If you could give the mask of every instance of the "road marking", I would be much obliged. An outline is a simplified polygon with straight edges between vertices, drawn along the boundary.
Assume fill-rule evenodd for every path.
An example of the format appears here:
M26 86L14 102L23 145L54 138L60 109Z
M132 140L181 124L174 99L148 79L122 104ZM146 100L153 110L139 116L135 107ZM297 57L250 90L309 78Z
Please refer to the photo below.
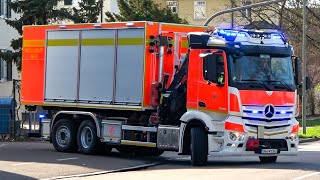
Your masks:
M320 149L316 147L302 147L304 148L299 148L299 151L306 152L313 152L311 151L316 152L320 152Z
M89 173L80 174L64 176L52 177L53 178L41 179L42 180L56 180L60 179L75 178L91 176L106 174L119 172L123 172L137 170L148 168L154 166L163 164L163 162L155 162L157 163L152 163L146 164L135 166L124 168L114 170L106 171L101 171Z
M6 146L8 144L2 144L1 143L0 148Z
M21 163L13 164L13 166L18 166L27 165L35 163L36 162L28 162L24 163Z
M60 159L56 159L57 161L61 161L74 160L79 158L77 157L71 157L73 158L68 158Z
M320 172L313 172L313 173L301 176L294 179L292 180L298 180L306 178L312 176L319 174L320 174Z

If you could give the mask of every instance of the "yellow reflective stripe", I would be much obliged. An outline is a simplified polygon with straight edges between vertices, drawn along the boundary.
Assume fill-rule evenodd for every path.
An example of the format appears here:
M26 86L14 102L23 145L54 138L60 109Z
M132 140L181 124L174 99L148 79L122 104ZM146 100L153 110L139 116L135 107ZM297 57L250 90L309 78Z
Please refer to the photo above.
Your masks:
M78 39L49 39L48 42L48 46L77 46L78 44Z
M82 39L81 44L81 45L86 46L101 46L114 45L115 43L113 38L95 38L93 39Z
M118 41L118 45L143 45L144 43L144 38L119 38Z
M43 40L23 40L23 47L41 47L45 46L45 41Z
M93 39L82 39L81 42L83 46L96 46L113 45L115 44L113 38L97 38ZM77 46L78 44L78 39L52 39L48 40L48 46ZM144 38L119 38L118 40L118 44L119 46L124 45L143 45L144 43Z

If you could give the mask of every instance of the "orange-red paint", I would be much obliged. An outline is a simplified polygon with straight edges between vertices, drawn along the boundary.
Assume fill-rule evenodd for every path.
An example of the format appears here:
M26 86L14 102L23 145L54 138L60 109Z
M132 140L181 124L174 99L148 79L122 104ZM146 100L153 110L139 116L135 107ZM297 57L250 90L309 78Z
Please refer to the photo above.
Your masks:
M227 67L226 56L224 52L221 54L224 58L224 63L225 83L223 87L219 87L216 83L212 83L208 84L208 82L204 79L203 74L203 59L198 55L206 50L201 50L191 49L190 52L189 62L188 75L187 99L187 108L191 108L195 106L202 109L210 111L225 113L228 113L228 78ZM200 107L199 103L204 103L206 107ZM214 52L214 50L211 51Z
M297 124L293 126L291 133L297 133L299 130L299 124Z
M230 96L230 111L236 112L240 112L239 102L238 97L234 94L231 93Z
M23 39L27 43L23 46L22 63L22 89L21 102L24 104L44 104L44 86L45 64L45 43L47 30L59 29L59 25L46 25L44 26L24 26ZM133 22L133 27L145 27L145 33L146 42L152 34L156 37L160 34L165 34L175 38L175 33L181 34L186 34L192 31L200 31L204 32L207 28L198 26L189 26L178 24L172 24L153 22ZM143 89L144 93L142 106L146 108L151 107L151 83L158 81L158 64L159 60L156 56L157 50L156 48L155 53L149 53L149 44L146 44L145 48L144 77L144 87ZM171 80L174 75L174 57L175 55L180 57L182 54L187 52L187 47L182 48L181 46L176 54L165 54L164 59L164 73L170 74L169 80ZM67 25L64 25L66 29L93 29L95 28L94 24L71 24ZM102 28L127 28L126 22L118 22L114 23L110 23L100 24ZM187 39L181 36L181 39L176 39L179 41Z
M239 90L240 94L242 105L262 105L271 104L275 106L281 106L285 105L289 106L293 106L295 102L295 92L275 91L273 91L271 95L268 95L266 91L252 90Z
M239 132L243 132L244 133L246 132L242 124L233 123L228 121L226 121L225 124L225 129L228 130Z

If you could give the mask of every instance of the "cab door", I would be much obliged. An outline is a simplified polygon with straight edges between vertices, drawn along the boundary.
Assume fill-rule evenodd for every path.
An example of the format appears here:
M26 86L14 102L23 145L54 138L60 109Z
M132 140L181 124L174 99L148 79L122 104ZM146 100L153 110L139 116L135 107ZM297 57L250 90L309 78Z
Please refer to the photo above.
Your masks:
M200 66L203 70L199 72L198 87L198 101L197 105L199 110L207 111L211 112L227 114L228 112L228 76L226 54L222 51L217 51L211 50L213 51L208 51L204 54L201 54L200 61Z

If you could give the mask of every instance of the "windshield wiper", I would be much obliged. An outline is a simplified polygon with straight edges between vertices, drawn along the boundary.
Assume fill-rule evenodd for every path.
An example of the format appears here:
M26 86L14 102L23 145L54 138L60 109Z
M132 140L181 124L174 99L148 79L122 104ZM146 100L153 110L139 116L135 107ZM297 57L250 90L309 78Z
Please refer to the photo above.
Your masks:
M251 79L246 79L244 80L240 80L242 81L255 82L257 82L264 87L269 91L271 91L271 89L268 85L263 82L259 80Z
M293 91L293 90L286 82L279 80L281 81L274 80L270 80L265 82L277 82L281 83L281 85L285 86L287 90Z

